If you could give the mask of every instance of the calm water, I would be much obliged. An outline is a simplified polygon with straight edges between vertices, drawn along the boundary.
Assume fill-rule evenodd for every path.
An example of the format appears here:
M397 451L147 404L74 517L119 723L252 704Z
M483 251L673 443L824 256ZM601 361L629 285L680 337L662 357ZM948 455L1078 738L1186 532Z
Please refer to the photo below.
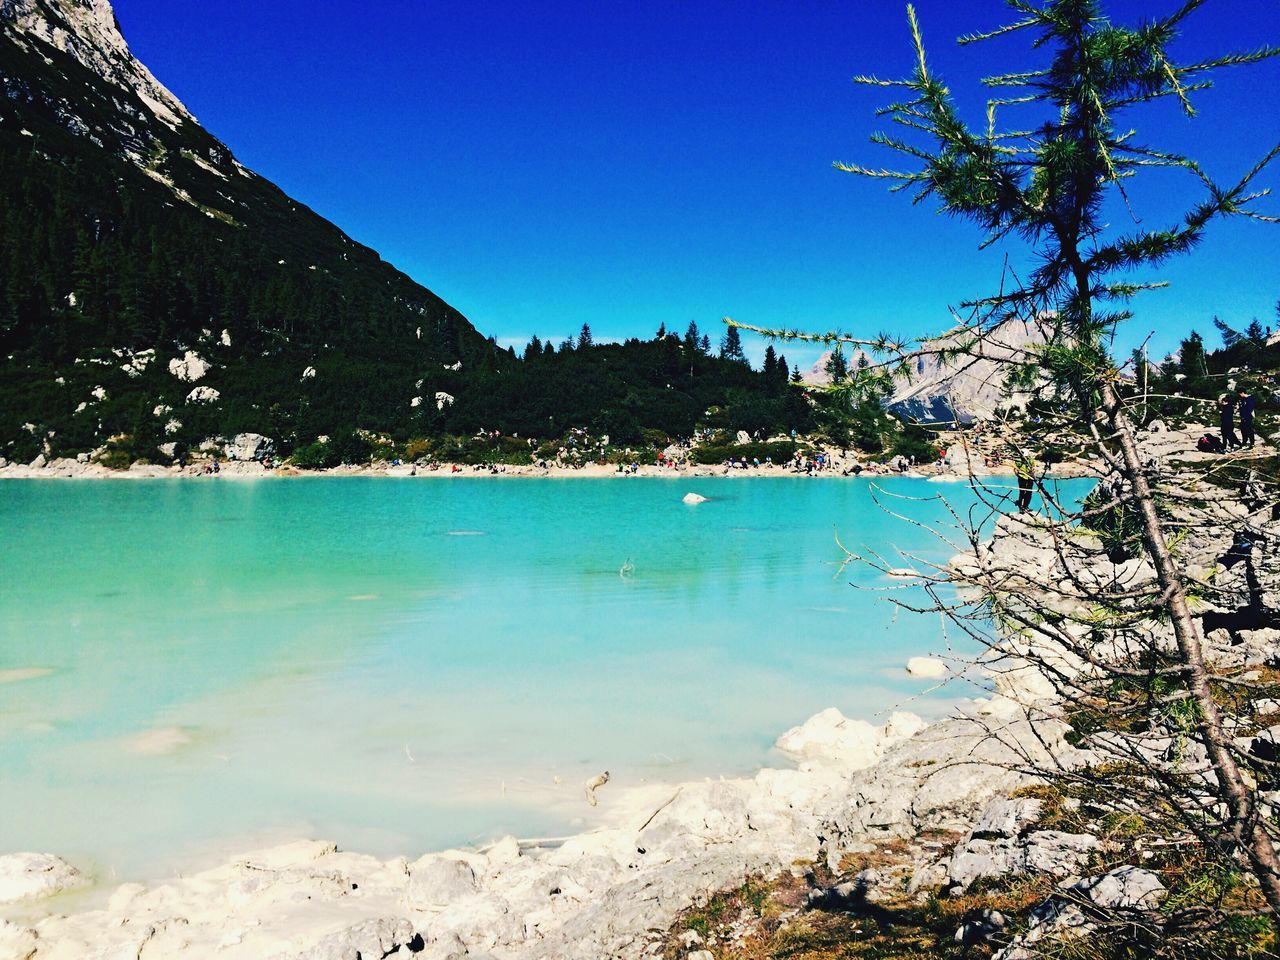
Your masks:
M860 568L840 570L834 528L849 546L900 547L944 561L950 551L874 504L867 480L536 480L335 478L306 480L94 482L12 481L0 482L0 671L44 667L45 676L0 684L0 852L32 849L59 853L111 877L151 876L254 844L311 834L382 855L408 854L503 834L555 835L583 824L582 781L607 767L617 783L748 772L763 763L777 734L829 704L868 720L924 689L901 668L908 657L942 648L937 622L897 616L879 593L847 585L888 586L890 581ZM894 494L974 502L966 487L897 479L886 484ZM894 508L920 519L942 520L940 503L900 500ZM680 502L688 489L716 498L694 508ZM945 706L936 699L912 707L927 714Z

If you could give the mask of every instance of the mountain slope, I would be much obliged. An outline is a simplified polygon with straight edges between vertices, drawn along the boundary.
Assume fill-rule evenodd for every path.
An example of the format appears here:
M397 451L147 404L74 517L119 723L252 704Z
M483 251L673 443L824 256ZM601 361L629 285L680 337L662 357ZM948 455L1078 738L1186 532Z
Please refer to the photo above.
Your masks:
M253 430L290 442L361 426L408 433L414 427L410 397L461 390L469 367L506 361L455 309L241 164L129 53L107 0L0 0L0 404L0 455L23 460L45 446L52 453L94 449L113 436L128 435L141 456L163 441L193 445L208 437Z

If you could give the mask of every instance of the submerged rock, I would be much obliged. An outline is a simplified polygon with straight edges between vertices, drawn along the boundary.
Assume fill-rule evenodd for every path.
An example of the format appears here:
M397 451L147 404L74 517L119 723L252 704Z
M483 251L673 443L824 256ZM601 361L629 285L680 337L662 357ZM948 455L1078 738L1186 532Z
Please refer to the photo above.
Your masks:
M693 505L707 502L708 498L693 492L689 492L682 498L682 502Z

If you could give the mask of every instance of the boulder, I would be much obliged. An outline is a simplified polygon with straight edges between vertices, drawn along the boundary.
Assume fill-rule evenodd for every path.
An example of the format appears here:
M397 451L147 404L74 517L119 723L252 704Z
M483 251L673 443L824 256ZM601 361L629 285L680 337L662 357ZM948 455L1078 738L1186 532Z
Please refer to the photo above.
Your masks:
M909 659L906 666L907 672L913 676L930 679L940 679L946 676L949 670L946 663L936 658L916 656Z
M29 465L33 469L41 469L45 467L47 463L47 458L42 452L34 458Z
M829 708L812 717L804 723L785 732L774 744L777 749L795 760L820 765L836 766L846 770L864 769L874 763L892 743L909 738L925 726L924 720L911 713L895 712L884 727L876 727L865 721L846 718L837 708Z
M187 395L187 403L203 403L215 401L220 397L220 393L216 389L206 386L200 386L195 388Z
M233 437L225 447L225 453L229 459L243 461L259 461L274 452L274 443L270 438L254 433L242 433Z
M178 379L184 382L195 382L203 378L211 366L193 351L187 350L182 358L172 359L169 364L170 373Z
M386 958L405 946L410 954L422 949L422 939L409 920L399 917L382 917L361 922L326 936L297 955L297 960L363 960L367 958Z
M973 830L974 836L1018 837L1041 816L1042 804L1040 800L1032 798L998 798L987 805Z
M693 505L707 502L707 498L698 494L693 492L690 492L685 494L682 500L683 503Z
M1087 895L1098 908L1111 910L1155 909L1167 895L1167 890L1156 874L1148 870L1129 865L1118 867L1099 877L1090 878L1077 883L1071 888Z
M436 855L429 855L420 859L410 866L410 879L405 892L405 901L410 908L416 910L438 910L463 897L476 892L477 888L476 876L472 867L464 861Z
M0 905L46 897L81 884L85 880L75 867L55 855L36 853L15 853L0 857Z
M19 960L28 960L36 955L38 947L38 936L35 930L0 919L0 958Z

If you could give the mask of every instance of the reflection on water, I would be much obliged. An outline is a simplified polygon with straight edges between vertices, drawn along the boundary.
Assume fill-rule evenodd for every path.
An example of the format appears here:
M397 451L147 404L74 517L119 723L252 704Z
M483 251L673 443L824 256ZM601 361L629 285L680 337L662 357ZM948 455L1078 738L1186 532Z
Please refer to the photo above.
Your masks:
M582 781L608 767L616 784L747 771L765 761L776 734L829 704L867 720L924 688L901 670L908 656L941 649L936 622L897 617L877 592L849 589L849 580L882 587L890 582L862 568L840 567L833 526L847 545L945 560L950 550L873 504L867 481L789 479L546 481L330 479L101 482L7 481L0 491L0 738L4 804L0 850L49 850L123 877L153 875L226 849L308 833L380 854L412 853L507 832L553 834L582 824ZM902 479L886 487L909 498L945 495L963 511L974 501L967 488ZM939 503L903 499L893 509L938 524L948 516ZM693 486L712 501L690 508L680 498Z

